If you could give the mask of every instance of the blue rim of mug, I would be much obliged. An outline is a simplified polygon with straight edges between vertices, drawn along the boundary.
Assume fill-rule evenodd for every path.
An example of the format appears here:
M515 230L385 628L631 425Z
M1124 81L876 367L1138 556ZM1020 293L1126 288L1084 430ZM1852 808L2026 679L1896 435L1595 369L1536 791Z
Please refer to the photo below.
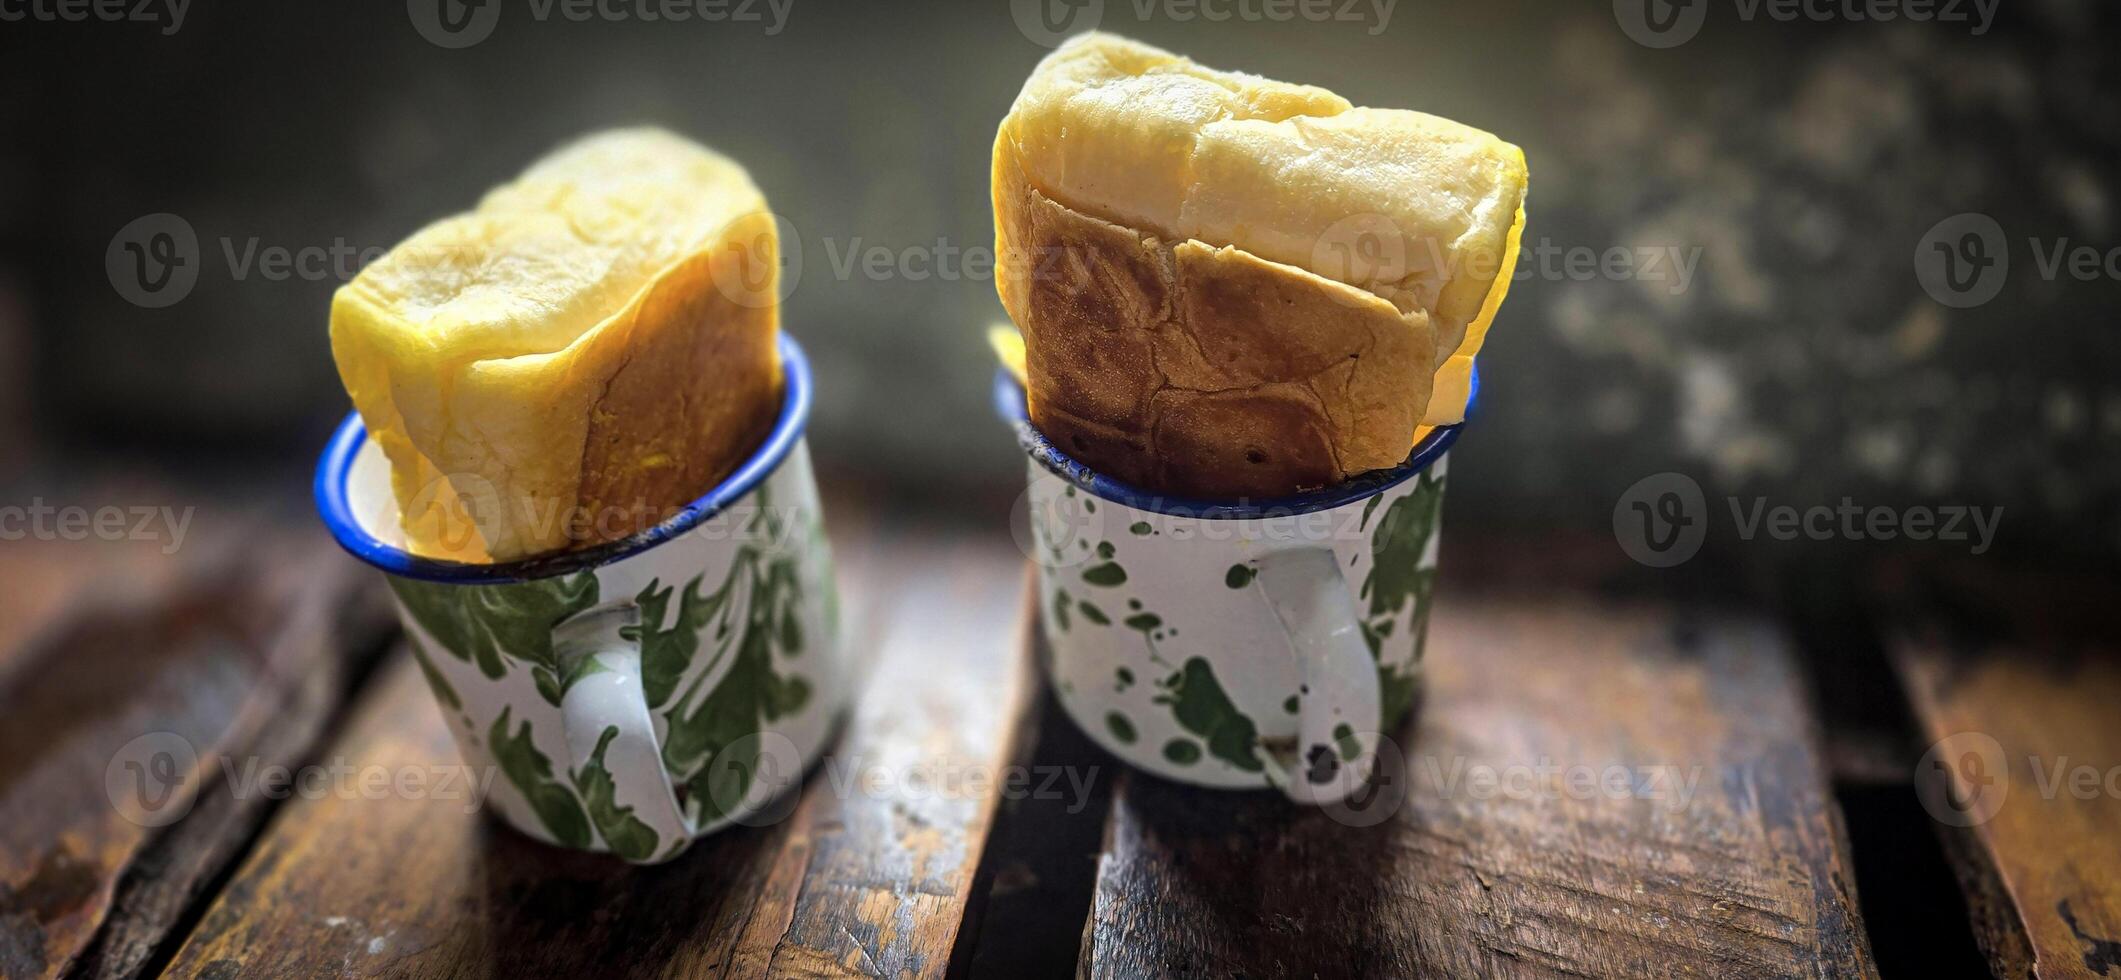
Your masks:
M1005 421L1015 425L1019 446L1048 471L1096 497L1142 511L1177 517L1210 520L1237 520L1292 516L1333 509L1383 492L1419 474L1450 449L1475 411L1480 385L1477 363L1470 372L1469 390L1461 422L1435 428L1414 446L1408 458L1396 467L1360 474L1333 486L1264 500L1191 498L1156 492L1106 476L1079 462L1050 442L1029 420L1024 388L1007 369L997 369L993 392L995 412Z
M355 557L391 575L435 582L467 584L491 584L541 579L605 565L641 553L686 532L751 493L779 468L804 435L812 399L812 378L806 356L792 337L783 332L778 341L784 381L783 404L771 431L754 453L722 482L661 523L623 539L595 546L509 562L478 564L423 557L380 541L361 527L347 499L346 485L353 463L368 437L358 412L348 414L327 444L314 474L313 495L320 516L339 546Z

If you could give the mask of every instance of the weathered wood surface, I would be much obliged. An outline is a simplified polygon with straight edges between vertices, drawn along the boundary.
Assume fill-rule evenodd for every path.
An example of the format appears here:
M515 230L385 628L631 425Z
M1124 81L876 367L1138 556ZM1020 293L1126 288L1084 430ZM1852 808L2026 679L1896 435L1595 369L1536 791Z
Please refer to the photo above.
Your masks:
M8 541L0 553L0 578L8 587L0 590L0 684L5 684L15 668L43 647L31 642L39 632L57 624L84 595L92 595L109 606L146 604L178 573L183 563L176 555L164 554L161 543L55 541L27 539Z
M227 793L219 758L253 758L265 764L294 764L329 719L325 713L359 670L362 643L380 639L387 614L379 602L367 601L334 555L275 538L246 557L225 547L185 568L136 579L106 592L90 581L69 611L11 657L14 667L0 691L0 906L0 977L128 976L150 967L182 915L240 852L273 800ZM142 584L157 576L168 580L160 591Z
M632 870L607 858L563 852L528 841L452 799L322 797L296 801L278 812L262 841L170 966L176 975L612 976L941 975L949 968L1001 786L991 783L938 790L905 784L909 772L994 771L1008 762L1032 678L1021 640L1022 556L993 538L855 540L835 514L852 645L875 671L832 756L811 774L784 820L714 834L668 865ZM391 770L457 762L451 737L411 661L400 658L368 693L330 755L352 766Z
M1489 599L1444 595L1431 625L1429 688L1413 728L1395 737L1406 744L1395 787L1352 814L1301 810L1265 794L1213 794L1130 772L1120 778L1079 967L1091 976L1504 976L1873 977L1837 809L1829 795L1804 688L1781 635L1754 620L1685 618L1666 608L1610 607L1557 597ZM1622 781L1601 782L1616 765Z
M1910 775L1945 841L1967 899L1976 937L1999 978L2121 977L2121 661L2110 590L2087 590L2082 582L1978 578L1933 583L1921 591L1941 602L1922 624L1899 628L1890 639L1892 660L1904 682L1926 748Z
M16 609L65 610L56 620L15 617L12 652L0 656L0 976L515 975L1296 976L1875 976L1804 680L1780 631L1755 621L1583 600L1601 566L1515 560L1507 547L1467 564L1500 591L1445 595L1432 627L1430 687L1389 786L1355 812L1301 811L1265 794L1211 794L1122 770L1037 696L1020 558L1003 540L911 526L890 536L843 498L833 505L850 640L871 656L872 681L834 752L772 822L713 835L670 866L637 870L529 842L453 798L273 798L234 791L221 764L397 771L456 765L459 756L414 665L399 653L371 672L391 621L373 574L306 532L270 549L202 546L83 599L54 588ZM1990 819L1966 828L1917 820L1908 833L1942 831L1999 977L2116 976L2121 813L2108 776L2121 760L2121 667L2081 621L2113 614L2037 582L2020 593L1964 584L1935 593L1954 614L1894 636L1889 652L1924 746L1951 733L1983 732L2007 754L2008 795ZM160 730L196 747L187 817L165 828L125 821L107 797L103 778L127 739ZM1068 768L1084 784L1063 798L1003 800L1007 767ZM1948 801L1979 799L1979 774L1961 769ZM2098 784L2082 799L2069 780L2088 766ZM1599 781L1613 765L1625 776L1616 793Z

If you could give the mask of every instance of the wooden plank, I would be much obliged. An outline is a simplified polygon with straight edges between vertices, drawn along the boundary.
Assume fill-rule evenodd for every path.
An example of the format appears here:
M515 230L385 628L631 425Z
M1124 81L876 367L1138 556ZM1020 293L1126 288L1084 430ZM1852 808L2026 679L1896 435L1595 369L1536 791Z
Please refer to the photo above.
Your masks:
M368 569L350 564L332 547L300 575L281 578L309 583L287 625L274 641L267 686L247 701L233 728L248 735L231 740L222 760L234 761L239 743L245 750L237 769L300 765L341 718L349 697L374 666L395 628L395 613L380 582ZM245 853L280 800L236 791L222 769L211 777L185 817L156 836L117 882L110 916L101 933L69 973L80 978L124 978L144 975L169 957L183 936L179 925Z
M2121 798L2121 666L2111 642L2076 642L2053 638L2010 640L1974 637L1941 626L1903 631L1892 640L1892 653L1929 749L1913 769L1925 804L1937 818L1967 897L1978 940L1998 977L2064 978L2121 975Z
M223 757L289 762L305 749L359 661L351 646L386 620L382 604L348 601L358 591L316 534L275 536L258 528L250 558L231 550L194 565L158 594L128 586L96 594L18 653L0 702L0 894L0 976L132 975L149 963L190 901L231 863L273 801L227 794L216 760ZM310 717L289 717L290 706L314 709Z
M294 533L282 516L265 509L231 512L201 493L135 474L99 476L47 488L43 494L8 501L17 507L32 507L0 554L0 638L0 688L9 685L14 671L45 647L31 642L42 630L60 625L78 606L93 605L108 609L148 605L164 595L184 578L208 568L229 568L239 557L269 553L267 542L299 555L320 536Z
M26 539L10 541L0 552L0 578L8 587L0 590L0 684L6 684L16 666L33 658L41 648L30 641L41 631L56 625L92 591L94 603L131 602L147 603L171 585L183 564L159 542L80 542Z
M1029 687L1030 666L1021 655L1022 557L1001 540L861 539L835 513L835 541L842 558L850 643L874 671L834 753L810 776L791 814L775 823L718 832L668 865L642 869L532 843L452 799L323 797L286 806L170 967L176 975L613 976L750 976L842 973L937 976L949 966L1000 787L939 794L861 780L873 764L900 776L922 765L994 769L1013 757L1012 734ZM450 736L412 664L399 661L367 697L331 757L388 771L456 763Z
M1780 634L1756 621L1683 618L1668 608L1610 607L1557 596L1444 596L1431 623L1428 690L1399 765L1371 806L1339 813L1296 808L1266 794L1211 794L1130 771L1117 788L1093 914L1083 936L1082 972L1095 976L1490 976L1875 977L1801 679ZM1622 782L1603 783L1610 766Z
M2121 680L2113 639L2121 634L2121 613L2111 601L2121 582L2062 570L2014 568L1993 560L1935 560L1894 562L1879 569L1869 591L1887 626L1885 647L1907 697L1919 738L1905 766L1934 822L1965 896L1975 938L1998 977L2107 977L2121 972L2121 884L2113 872L2121 857Z
M982 788L948 782L981 773L990 779L1016 757L1017 721L1033 688L1032 665L1023 654L1027 584L1018 554L1004 543L954 545L936 561L889 568L887 574L908 576L909 586L896 596L876 670L845 743L806 795L796 821L805 843L800 867L788 855L777 878L793 883L786 901L772 888L761 899L739 944L736 975L942 975L955 949L977 867L1003 787L997 780ZM872 774L889 774L894 783L846 793L831 785L835 777L850 783ZM926 771L941 780L933 791L902 782Z

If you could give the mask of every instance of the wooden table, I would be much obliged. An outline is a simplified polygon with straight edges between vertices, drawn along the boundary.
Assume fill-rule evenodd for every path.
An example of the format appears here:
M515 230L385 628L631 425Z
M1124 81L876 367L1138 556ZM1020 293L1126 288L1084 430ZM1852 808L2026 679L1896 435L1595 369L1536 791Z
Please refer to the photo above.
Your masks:
M2121 976L2121 798L2039 791L2051 766L2121 766L2121 664L2110 647L1993 622L1985 632L1941 613L1823 633L1742 609L1611 598L1611 542L1535 549L1455 539L1445 547L1452 580L1433 617L1425 698L1367 806L1331 815L1260 794L1210 794L1121 769L1062 718L1035 676L1023 561L1005 536L882 518L841 504L832 516L854 644L874 673L836 748L775 820L711 836L672 864L640 870L531 843L440 791L361 790L360 773L426 771L457 756L370 572L334 551L313 528L248 528L245 548L214 550L114 591L97 571L69 572L0 628L0 976L716 976L839 975L1868 977L1943 949L1925 975ZM1870 741L1833 736L1821 710L1822 657L1867 658L1890 683ZM152 813L118 813L106 788L146 736L177 750L184 788ZM353 776L285 795L238 791L273 765ZM1891 857L1909 848L1942 853L1941 888L1910 887ZM1927 590L1942 610L1979 588L1908 572L1881 591ZM1994 769L1964 763L1977 746L1945 738L1971 731L1994 740ZM1963 825L1930 816L1917 800L1987 812ZM0 565L9 582L53 558L9 554ZM1898 800L1882 820L1842 799Z

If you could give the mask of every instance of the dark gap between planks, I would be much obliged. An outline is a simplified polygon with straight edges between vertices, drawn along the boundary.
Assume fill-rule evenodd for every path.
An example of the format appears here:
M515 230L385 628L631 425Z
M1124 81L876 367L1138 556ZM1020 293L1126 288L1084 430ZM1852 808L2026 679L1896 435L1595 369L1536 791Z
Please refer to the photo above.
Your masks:
M1986 976L1990 967L1978 946L1958 874L1934 820L1923 810L1914 790L1912 766L1922 754L1920 726L1889 660L1880 628L1881 598L1863 589L1861 570L1786 569L1773 588L1785 624L1804 663L1849 841L1857 894L1881 976Z
M1988 962L1973 940L1968 907L1931 819L1921 807L1911 784L1836 782L1835 793L1844 813L1858 885L1858 895L1879 970L1884 977L1976 977L1989 975Z
M2086 907L2099 908L2098 873L2088 868L2028 870L2028 856L2051 846L2046 835L2081 834L2095 815L2061 800L2011 799L2020 826L2007 840L1939 823L1924 807L1917 787L1939 774L1919 770L1934 739L1960 732L1998 732L2021 753L2057 753L2062 745L2103 758L2097 732L2084 726L2085 706L2107 696L2083 666L2096 663L2113 633L2112 583L1978 563L1900 559L1787 573L1773 590L1806 655L1833 761L1835 789L1849 832L1860 900L1883 976L2073 975L2078 968L2099 969L2086 954L2086 938L2062 918L2053 895L2065 893ZM1995 688L1961 690L1956 678L2002 669L2048 689L2040 699L2054 711L2014 712L2026 695L1998 701ZM2084 888L2052 887L2073 880Z
M948 973L952 977L1066 978L1076 976L1084 925L1091 913L1101 848L1119 762L1091 742L1067 716L1041 679L1038 699L1026 727L1020 763L1030 769L1033 787L1057 766L1090 773L1090 790L1077 811L1071 791L1056 799L1025 798L1002 803L976 878L966 927ZM1034 632L1031 643L1043 643Z

